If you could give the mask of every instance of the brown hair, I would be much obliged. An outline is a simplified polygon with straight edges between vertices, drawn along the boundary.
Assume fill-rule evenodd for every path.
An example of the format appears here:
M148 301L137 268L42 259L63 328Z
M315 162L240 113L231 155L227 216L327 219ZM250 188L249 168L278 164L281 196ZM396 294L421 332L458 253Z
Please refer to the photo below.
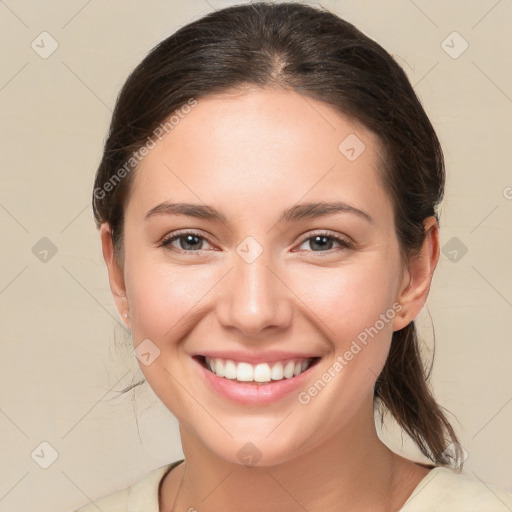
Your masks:
M378 136L384 150L381 165L381 179L393 203L396 232L404 262L419 251L425 238L423 222L429 215L438 218L436 210L443 197L445 178L443 155L438 138L405 73L386 50L349 23L328 11L297 3L274 3L259 2L221 9L183 27L155 47L133 71L122 88L115 107L102 159L97 172L93 197L93 211L98 226L105 221L109 223L117 257L122 258L123 210L133 177L126 163L152 136L156 127L183 106L204 96L250 86L284 88L323 102L360 123ZM401 330L394 332L389 355L375 386L374 403L380 407L381 418L387 409L426 456L437 464L462 466L457 436L428 388L429 375L420 357L415 323L411 322ZM445 449L450 442L454 443L455 457Z

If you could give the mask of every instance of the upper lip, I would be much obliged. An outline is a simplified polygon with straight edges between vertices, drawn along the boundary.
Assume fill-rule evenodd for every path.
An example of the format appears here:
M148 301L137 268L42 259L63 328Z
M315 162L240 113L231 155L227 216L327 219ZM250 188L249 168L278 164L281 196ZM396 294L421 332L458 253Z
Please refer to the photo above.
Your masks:
M232 351L205 351L194 355L199 356L203 356L211 358L218 358L232 360L238 362L245 362L253 364L281 361L292 359L311 359L321 357L317 354L281 351L277 351L257 352L259 353L238 351L230 350Z

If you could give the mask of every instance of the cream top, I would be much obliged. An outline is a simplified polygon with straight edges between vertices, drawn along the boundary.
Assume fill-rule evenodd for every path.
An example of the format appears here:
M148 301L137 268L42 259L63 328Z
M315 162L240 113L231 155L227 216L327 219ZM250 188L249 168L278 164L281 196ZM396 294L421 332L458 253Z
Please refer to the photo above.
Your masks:
M421 480L408 499L398 512L512 512L512 493L483 482L478 479L459 473L443 467L435 467ZM152 471L140 480L132 485L105 496L74 511L75 512L98 512L98 508L103 512L159 512L159 486L164 476L174 467L184 461L180 460L173 463L163 466Z

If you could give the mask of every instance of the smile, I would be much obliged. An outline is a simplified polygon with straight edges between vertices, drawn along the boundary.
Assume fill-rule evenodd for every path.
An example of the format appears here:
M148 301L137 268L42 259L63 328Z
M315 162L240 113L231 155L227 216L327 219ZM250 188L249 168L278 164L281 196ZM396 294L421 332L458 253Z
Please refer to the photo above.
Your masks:
M247 362L238 362L227 359L204 357L204 360L207 370L208 368L219 377L232 380L236 380L240 382L252 382L263 383L292 378L300 374L309 368L313 362L315 358L303 359L299 358L274 362L265 362L254 365Z
M192 357L199 372L200 381L204 383L207 389L223 399L240 404L258 406L271 404L292 395L305 387L321 357L305 358L297 358L268 362L259 362L255 364L216 357L212 358L205 356L197 355Z

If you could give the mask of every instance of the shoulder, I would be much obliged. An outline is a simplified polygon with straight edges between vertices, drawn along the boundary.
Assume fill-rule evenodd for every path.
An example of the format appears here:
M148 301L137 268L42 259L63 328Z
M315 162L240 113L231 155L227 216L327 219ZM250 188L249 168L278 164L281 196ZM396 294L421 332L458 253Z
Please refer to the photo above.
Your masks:
M481 480L462 473L458 473L448 468L442 467L434 467L418 485L399 512L430 512L434 510L438 512L506 512L512 510L512 493L494 486Z
M130 486L119 490L104 496L77 509L73 512L98 512L99 509L103 512L126 512L130 510L143 510L146 512L159 512L158 495L160 482L165 475L174 467L183 461L181 460L169 464L155 469Z
M74 512L96 512L100 510L104 512L126 512L128 509L128 502L129 488L126 488L102 497L94 501L75 510Z

